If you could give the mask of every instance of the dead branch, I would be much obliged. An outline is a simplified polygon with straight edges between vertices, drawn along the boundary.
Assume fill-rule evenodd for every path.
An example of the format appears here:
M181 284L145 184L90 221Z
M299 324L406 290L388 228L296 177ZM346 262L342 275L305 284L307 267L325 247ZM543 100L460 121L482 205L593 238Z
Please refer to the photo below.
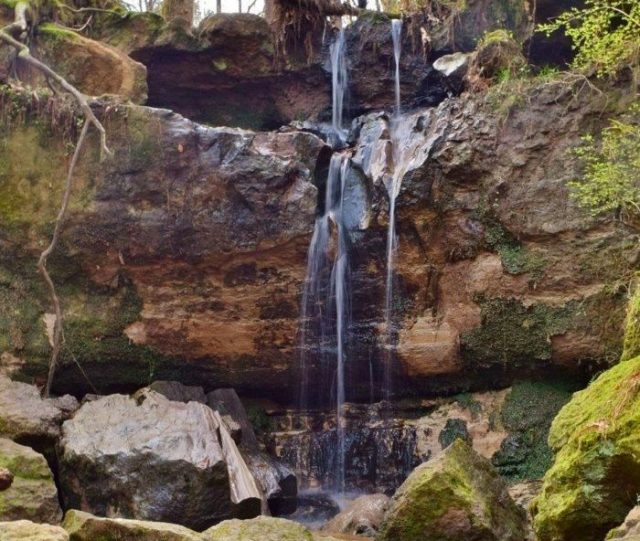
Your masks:
M73 175L84 140L87 134L90 121L85 120L75 148L73 156L67 173L61 206L56 219L54 230L50 243L45 250L41 253L37 266L45 281L49 290L49 294L53 304L56 316L53 335L53 346L44 396L49 396L54 375L62 345L63 337L63 316L60 301L54 284L49 274L46 266L48 258L55 248L58 242L62 225L68 208L72 186Z
M48 66L31 55L28 46L15 38L13 34L17 34L23 40L28 27L27 18L28 3L20 1L15 7L14 22L0 30L0 41L16 49L19 58L39 71L50 81L54 81L77 101L84 116L85 120L74 151L67 174L61 205L55 222L54 231L50 242L46 249L41 253L37 266L47 285L56 316L53 337L53 344L46 385L44 391L44 396L49 396L64 338L63 325L63 312L55 286L47 269L47 260L57 245L64 220L68 207L71 193L73 176L85 138L91 125L95 127L100 135L101 158L111 154L106 142L106 131L91 109L86 96Z

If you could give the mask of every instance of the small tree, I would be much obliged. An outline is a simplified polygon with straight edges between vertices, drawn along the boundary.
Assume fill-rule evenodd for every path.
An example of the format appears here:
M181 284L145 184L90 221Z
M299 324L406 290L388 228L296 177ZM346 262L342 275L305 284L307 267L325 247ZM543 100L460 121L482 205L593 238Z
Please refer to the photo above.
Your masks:
M573 46L577 53L572 66L577 69L587 69L594 68L599 76L615 75L621 65L637 65L640 55L640 0L586 0L584 8L573 8L565 12L550 23L541 25L538 30L549 34L561 29L573 40Z
M585 165L584 177L569 183L572 195L580 206L589 210L594 215L615 211L623 222L636 228L640 219L640 104L635 104L622 120L615 120L604 130L599 141L590 135L583 138L583 144L574 152Z

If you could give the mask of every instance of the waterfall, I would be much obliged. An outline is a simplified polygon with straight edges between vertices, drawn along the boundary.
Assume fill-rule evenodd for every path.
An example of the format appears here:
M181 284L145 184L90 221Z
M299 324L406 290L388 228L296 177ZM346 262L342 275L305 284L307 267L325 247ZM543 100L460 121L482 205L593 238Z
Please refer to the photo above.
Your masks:
M336 38L332 43L330 47L330 51L332 74L332 130L341 137L343 134L343 122L344 100L347 87L347 69L345 49L345 30L341 27Z
M402 19L393 19L391 28L395 66L395 106L390 128L393 156L394 169L388 186L389 204L389 210L386 255L386 266L385 327L387 352L384 369L383 394L385 399L390 400L392 385L392 365L394 360L392 318L393 320L393 270L397 248L395 208L396 199L399 192L402 179L402 172L399 166L401 159L401 139L398 134L401 109L400 100L400 64Z
M394 54L395 68L395 115L396 117L400 115L400 65L401 43L402 21L401 19L392 19L392 37Z
M309 379L308 352L317 344L316 352L322 363L331 364L322 373L323 377L331 374L334 384L331 394L335 397L337 443L336 456L336 490L343 491L345 483L345 438L344 407L346 396L345 378L346 348L350 316L349 261L349 243L348 232L343 219L343 197L349 164L349 157L336 152L331 159L326 183L323 214L316 219L312 238L308 251L306 276L301 308L300 341L301 380L301 410L309 408L308 393ZM316 336L309 337L310 323L316 323ZM317 385L322 387L322 381Z

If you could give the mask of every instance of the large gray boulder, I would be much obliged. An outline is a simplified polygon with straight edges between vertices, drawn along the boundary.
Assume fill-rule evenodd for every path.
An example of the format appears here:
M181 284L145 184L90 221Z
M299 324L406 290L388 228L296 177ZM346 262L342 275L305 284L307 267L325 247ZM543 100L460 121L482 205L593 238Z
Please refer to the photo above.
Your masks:
M0 375L0 435L17 441L42 443L51 442L59 437L61 423L71 415L78 406L76 399L68 395L59 398L43 399L38 388L32 385L15 381L4 375Z
M62 512L59 504L57 490L52 473L44 456L30 448L16 443L8 439L0 438L0 470L6 470L12 476L10 486L0 492L0 521L13 521L25 519L39 523L58 523L62 517Z
M85 510L101 516L130 518L170 522L201 530L225 518L254 516L260 512L260 498L243 489L246 475L231 438L219 415L204 404L175 402L149 389L133 398L123 395L109 395L84 404L72 419L64 423L59 452L61 486L66 507Z

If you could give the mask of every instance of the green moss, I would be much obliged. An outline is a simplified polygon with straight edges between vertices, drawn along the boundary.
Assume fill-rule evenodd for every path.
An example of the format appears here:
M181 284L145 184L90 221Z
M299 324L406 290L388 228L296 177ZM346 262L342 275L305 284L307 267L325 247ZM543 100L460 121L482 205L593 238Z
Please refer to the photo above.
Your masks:
M568 402L574 389L571 385L562 383L534 382L521 382L514 385L505 400L501 413L501 422L509 434L499 450L492 458L492 462L503 476L512 481L540 479L551 466L553 455L547 443L549 428L554 417L564 404Z
M280 518L261 516L250 520L228 520L203 532L202 536L204 541L242 541L252 539L260 539L260 541L313 541L313 536L307 528L300 524Z
M534 525L540 541L572 540L601 541L608 531L621 523L630 509L635 505L640 486L640 356L623 362L602 374L585 390L575 394L571 401L563 408L553 422L549 437L549 443L556 453L555 462L545 477L542 492L533 505Z
M573 302L564 307L558 308L542 304L526 306L516 299L490 298L479 296L476 301L481 307L481 326L461 335L461 348L464 358L475 364L489 365L498 364L514 366L533 365L549 360L552 354L551 337L565 333L570 327L576 308Z
M467 424L463 419L449 418L446 423L445 426L440 433L438 437L438 441L443 449L450 445L458 439L461 439L471 445L471 438L467 428Z
M481 47L485 46L492 43L497 43L514 40L513 32L503 29L495 29L497 30L487 31L480 40L479 45Z
M466 409L471 412L473 417L476 417L482 411L482 407L480 403L475 399L471 393L460 393L452 398L462 407Z
M46 40L51 44L63 44L69 41L76 41L80 39L79 34L69 29L56 24L54 23L46 22L40 24L37 28L40 38Z
M625 361L640 355L640 283L637 275L632 291L631 297L628 304L625 325L625 329L622 355L621 360Z
M495 504L496 498L500 498L504 487L489 463L477 455L462 439L457 440L436 458L416 468L395 495L392 507L388 512L379 536L379 541L425 541L458 541L461 534L449 525L446 517L455 516L457 521L465 521L469 526L465 534L470 539L489 539L489 531L497 531L496 538L513 541L524 538L522 515L513 502L507 501L501 506Z

